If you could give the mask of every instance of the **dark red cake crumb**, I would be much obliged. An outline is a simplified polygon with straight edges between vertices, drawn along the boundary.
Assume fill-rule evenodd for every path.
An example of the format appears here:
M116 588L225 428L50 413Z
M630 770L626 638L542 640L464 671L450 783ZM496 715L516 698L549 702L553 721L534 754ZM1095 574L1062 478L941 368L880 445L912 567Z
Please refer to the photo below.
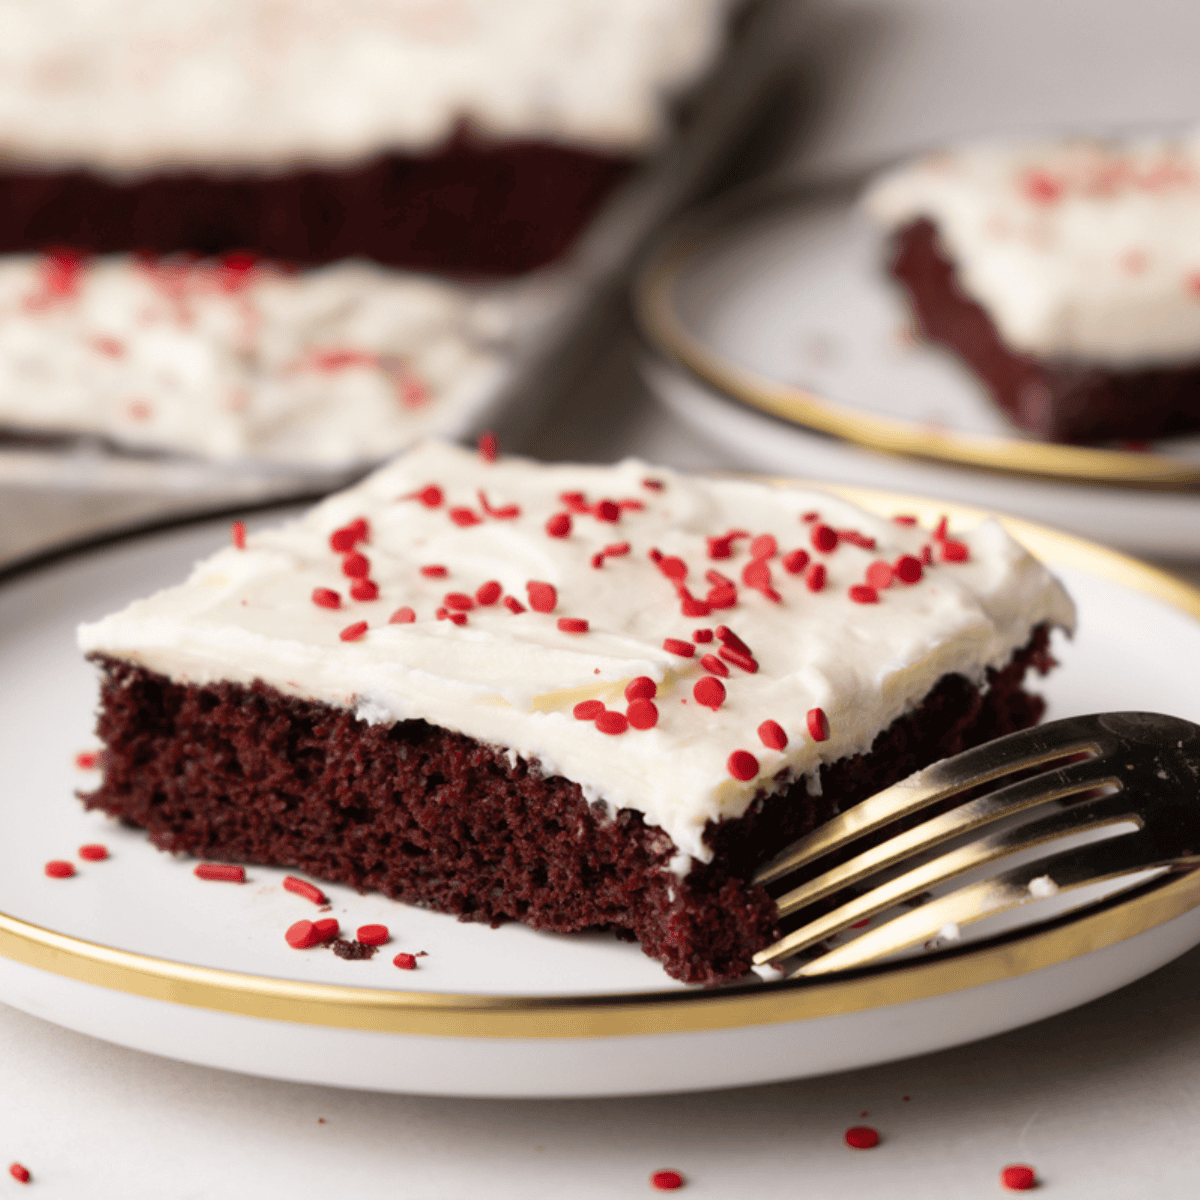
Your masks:
M860 1150L864 1150L874 1148L879 1144L880 1136L877 1130L868 1126L855 1126L847 1129L844 1134L844 1142L848 1147Z
M1002 1169L999 1177L1001 1186L1008 1190L1017 1191L1023 1191L1030 1190L1038 1186L1038 1183L1034 1169L1024 1164L1012 1164Z
M650 1184L655 1190L664 1191L680 1190L686 1184L683 1176L679 1171L667 1169L655 1171L650 1176Z
M49 860L44 867L44 873L51 878L68 878L75 875L75 867L70 862L63 860Z
M371 959L377 951L377 946L365 944L356 940L352 941L337 936L330 944L334 954L343 959L352 961Z
M30 1183L32 1177L30 1171L19 1162L12 1162L8 1168L10 1176L19 1183L26 1184Z

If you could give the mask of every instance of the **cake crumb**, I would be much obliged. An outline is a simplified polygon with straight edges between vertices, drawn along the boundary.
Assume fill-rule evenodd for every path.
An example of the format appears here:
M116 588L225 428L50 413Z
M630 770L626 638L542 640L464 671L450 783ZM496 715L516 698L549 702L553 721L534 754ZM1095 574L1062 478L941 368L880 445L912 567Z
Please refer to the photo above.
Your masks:
M338 936L331 944L331 948L338 957L348 960L363 960L372 958L377 950L378 946L368 945L356 940L352 941Z

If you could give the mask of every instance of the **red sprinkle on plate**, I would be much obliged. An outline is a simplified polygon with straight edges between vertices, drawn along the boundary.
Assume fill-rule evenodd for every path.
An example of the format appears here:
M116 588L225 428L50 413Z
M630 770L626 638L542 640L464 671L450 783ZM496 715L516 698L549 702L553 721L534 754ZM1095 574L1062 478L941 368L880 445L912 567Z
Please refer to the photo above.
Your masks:
M68 878L75 875L75 868L70 862L63 860L49 860L44 867L44 873L51 878Z
M391 937L387 926L382 924L366 924L358 928L356 932L356 940L366 946L377 946L385 944Z
M394 957L393 963L397 968L405 970L414 970L417 966L417 961L415 956L411 953L401 952Z
M855 1126L846 1130L844 1134L844 1141L847 1146L854 1149L864 1150L873 1148L879 1144L880 1138L878 1131L871 1127L865 1126Z
M194 868L194 875L203 880L245 883L245 868L239 865L202 862Z
M999 1179L1002 1187L1012 1191L1023 1191L1030 1190L1036 1187L1038 1182L1034 1169L1024 1164L1012 1164L1004 1168L1000 1173Z
M326 895L318 888L310 882L288 874L283 881L284 889L311 901L316 904L323 905L328 903Z
M74 764L78 770L90 770L95 769L99 766L100 758L100 753L96 751L80 751L74 757Z
M650 1175L650 1183L652 1188L659 1191L672 1191L681 1189L685 1183L684 1176L677 1170L657 1170Z
M103 861L108 858L109 853L106 847L102 844L85 844L79 848L78 853L80 858L85 860L94 862Z
M19 1162L12 1162L8 1168L10 1176L19 1183L28 1184L31 1180L31 1174L29 1170Z

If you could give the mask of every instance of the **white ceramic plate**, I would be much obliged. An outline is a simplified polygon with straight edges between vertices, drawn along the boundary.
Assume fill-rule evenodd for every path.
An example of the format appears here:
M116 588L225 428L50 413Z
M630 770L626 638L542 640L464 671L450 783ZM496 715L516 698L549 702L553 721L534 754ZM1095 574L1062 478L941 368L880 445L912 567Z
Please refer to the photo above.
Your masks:
M884 418L915 434L925 431L991 439L1012 471L1024 471L1023 447L1043 447L1012 426L966 369L948 354L915 343L903 298L884 273L884 239L856 209L857 188L812 195L771 185L736 195L680 228L678 258L670 251L670 283L652 307L666 304L707 355L762 380L805 390L830 413L849 420ZM1108 484L1102 471L1074 482L978 470L952 461L918 461L881 453L830 438L723 395L679 369L655 368L647 375L652 386L687 423L749 468L855 484L911 489L1008 511L1143 553L1176 558L1200 553L1200 496ZM1158 443L1156 453L1195 467L1200 460L1200 436ZM641 317L653 336L671 339L670 327L644 307ZM643 282L643 304L651 281L664 275L657 259ZM1148 456L1120 454L1131 471Z
M726 1086L834 1071L950 1046L1048 1016L1121 986L1200 942L1200 907L1110 946L1032 970L1012 966L965 990L949 983L957 960L936 956L913 969L908 993L895 973L866 972L858 982L809 985L770 983L707 991L677 986L635 947L604 936L543 936L515 924L494 931L335 886L325 888L344 930L379 921L391 929L393 942L371 961L347 963L324 950L294 951L282 938L289 923L314 914L314 906L281 888L284 871L251 867L245 885L199 881L190 860L160 854L136 831L84 810L71 793L93 781L73 764L76 752L93 747L94 672L74 650L73 627L177 578L229 535L227 521L209 521L118 541L11 574L0 582L0 750L6 773L0 800L0 999L35 1015L118 1043L180 1059L268 1076L385 1090L467 1095L599 1095ZM1200 720L1200 694L1179 663L1200 661L1200 595L1106 550L1035 530L1025 535L1062 575L1081 608L1079 635L1056 648L1063 665L1046 684L1052 715L1121 708L1154 709ZM79 873L67 880L47 878L42 865L59 858L74 860ZM401 972L390 963L396 951L429 952L415 972ZM78 846L104 842L112 857L96 864L77 858ZM878 504L922 513L919 501L880 498Z

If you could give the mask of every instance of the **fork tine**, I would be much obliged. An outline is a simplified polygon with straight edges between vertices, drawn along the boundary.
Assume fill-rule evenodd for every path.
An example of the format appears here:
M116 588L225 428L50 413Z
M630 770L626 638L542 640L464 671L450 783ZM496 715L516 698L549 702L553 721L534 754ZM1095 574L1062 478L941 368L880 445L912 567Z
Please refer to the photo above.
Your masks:
M787 849L755 874L753 882L766 885L850 841L964 791L1013 773L1083 752L1100 756L1106 740L1093 718L1071 718L1005 736L930 765L838 815Z
M800 951L877 914L971 870L1062 837L1128 821L1144 826L1141 816L1129 810L1129 798L1118 792L1074 807L1070 811L1056 813L1009 831L985 837L960 847L884 883L805 924L759 952L754 958L755 965L764 965ZM894 919L885 929L907 920L907 916ZM1130 841L1129 835L1116 840Z
M960 927L1016 907L1030 900L1029 882L1044 876L1052 880L1059 892L1154 869L1183 865L1200 866L1200 855L1181 855L1147 862L1133 835L1052 854L935 900L809 962L792 973L792 977L820 975L861 966L927 940L950 922Z
M780 917L786 916L845 887L849 887L905 858L927 851L946 841L1032 807L1094 788L1110 786L1123 787L1122 780L1111 774L1097 774L1098 759L1090 758L1033 778L1019 781L965 803L951 811L925 821L916 827L894 836L778 897L776 903Z

